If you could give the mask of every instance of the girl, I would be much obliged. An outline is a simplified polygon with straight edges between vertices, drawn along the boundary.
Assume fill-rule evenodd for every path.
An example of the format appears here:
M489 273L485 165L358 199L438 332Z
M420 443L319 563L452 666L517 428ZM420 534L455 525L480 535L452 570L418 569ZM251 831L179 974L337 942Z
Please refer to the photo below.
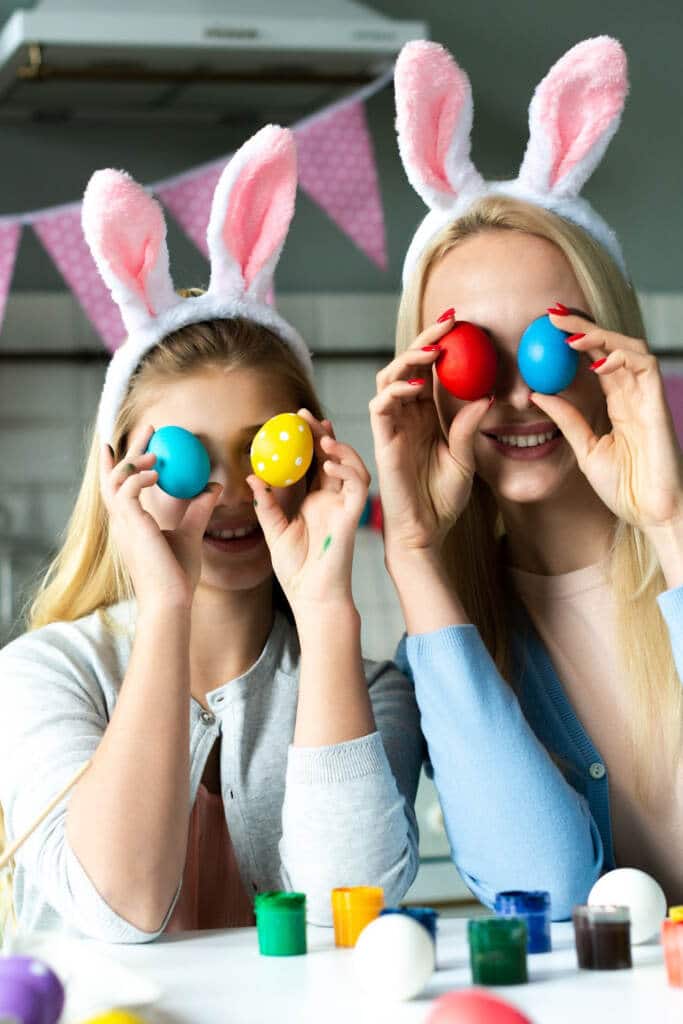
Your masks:
M407 680L392 666L361 660L358 615L351 596L352 541L370 479L357 453L338 441L321 415L311 381L310 357L299 335L264 301L293 211L296 182L294 141L287 131L268 125L236 153L217 184L208 233L212 279L207 293L179 299L169 277L163 217L155 202L122 172L97 172L86 191L83 213L85 235L130 333L108 368L87 470L65 541L32 608L31 630L0 654L0 795L9 839L21 833L84 760L93 759L85 775L18 852L14 890L20 928L61 926L106 941L145 942L169 930L251 925L254 893L284 887L306 892L310 922L330 923L330 888L361 883L382 885L391 904L402 897L416 873L417 837L413 803L422 755L416 705ZM306 480L285 489L270 489L249 472L250 442L262 423L279 412L299 409L313 428L317 461ZM181 425L201 438L211 456L211 483L197 498L183 502L160 491L148 442L155 427Z
M646 346L640 314L614 234L578 194L616 129L626 91L625 58L618 43L601 37L575 46L539 85L531 106L529 146L516 182L485 183L468 158L471 103L468 80L446 52L432 43L408 44L396 67L399 142L410 180L432 208L408 251L394 362L380 372L371 411L384 516L387 566L398 591L408 630L401 657L412 675L454 860L476 895L490 906L499 889L549 889L555 919L568 917L603 871L625 864L643 869L659 880L671 901L683 899L683 771L680 758L683 661L683 480L681 458L656 361ZM494 396L465 404L443 391L433 370L442 337L453 327L455 312L488 330L497 350L499 367ZM575 380L561 396L530 393L516 366L517 345L525 327L549 308L551 321L582 356Z

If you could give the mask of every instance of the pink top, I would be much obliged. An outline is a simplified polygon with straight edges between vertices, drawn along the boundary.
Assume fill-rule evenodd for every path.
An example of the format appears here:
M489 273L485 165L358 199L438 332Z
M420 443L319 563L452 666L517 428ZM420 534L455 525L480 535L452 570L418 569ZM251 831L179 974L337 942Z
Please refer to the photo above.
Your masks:
M164 932L166 934L183 931L253 926L255 922L251 899L245 890L240 877L234 851L227 827L221 794L212 794L204 785L200 784L190 818L186 859L180 896Z
M511 578L549 655L570 702L608 770L613 845L617 866L637 867L655 876L668 894L680 893L683 888L683 861L679 853L683 847L683 760L677 774L672 774L664 759L653 753L652 766L659 771L654 794L645 807L636 796L636 774L630 744L632 711L622 668L618 661L615 628L615 602L606 575L606 561L561 575L546 576L508 568Z

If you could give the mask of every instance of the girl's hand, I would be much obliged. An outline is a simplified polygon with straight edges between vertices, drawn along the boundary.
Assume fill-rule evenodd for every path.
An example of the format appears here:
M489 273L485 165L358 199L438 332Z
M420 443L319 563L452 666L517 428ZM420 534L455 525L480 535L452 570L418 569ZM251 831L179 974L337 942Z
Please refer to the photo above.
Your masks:
M473 442L479 424L490 407L491 399L485 398L465 404L454 417L445 439L433 396L433 367L439 355L439 339L453 328L453 316L430 326L419 335L413 346L397 357L377 375L377 395L369 402L383 512L385 544L389 559L393 553L430 549L437 550L469 500L475 468Z
M296 616L297 610L322 605L347 604L352 601L351 574L355 532L367 497L370 476L362 460L353 448L336 440L329 420L319 422L306 410L299 410L299 415L307 420L313 433L318 472L311 490L307 493L295 515L289 521L271 489L254 474L246 478L254 494L256 513L270 551L274 570Z
M648 350L645 342L602 329L586 319L573 314L568 316L550 316L554 325L573 334L580 333L584 336L570 343L573 349L588 354L607 400L607 409L612 426L611 433L598 437L581 413L566 398L533 392L530 400L555 421L574 451L579 466L600 498L615 515L646 532L678 522L683 515L683 463L657 360Z
M142 508L139 497L142 491L157 484L158 473L152 468L157 455L145 452L154 427L142 427L132 435L129 448L123 460L116 464L110 446L102 445L100 464L100 483L103 499L109 514L110 533L131 577L139 606L163 603L190 607L200 575L202 537L223 488L214 483L194 499L177 502L181 507L179 525L172 531L162 531L153 516Z

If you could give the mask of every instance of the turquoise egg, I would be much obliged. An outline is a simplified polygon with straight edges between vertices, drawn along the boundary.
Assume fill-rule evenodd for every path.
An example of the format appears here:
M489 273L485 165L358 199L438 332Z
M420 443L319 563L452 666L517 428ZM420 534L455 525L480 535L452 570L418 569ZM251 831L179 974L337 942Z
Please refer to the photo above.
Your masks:
M579 360L579 353L573 350L564 340L570 335L554 326L546 314L531 322L520 339L517 360L521 376L532 390L546 394L554 394L568 387L573 381L577 371Z
M154 432L148 444L147 451L152 452L158 457L153 468L159 473L158 484L161 489L175 498L188 499L195 497L204 490L208 482L210 473L210 459L205 447L194 434L178 426L165 426Z

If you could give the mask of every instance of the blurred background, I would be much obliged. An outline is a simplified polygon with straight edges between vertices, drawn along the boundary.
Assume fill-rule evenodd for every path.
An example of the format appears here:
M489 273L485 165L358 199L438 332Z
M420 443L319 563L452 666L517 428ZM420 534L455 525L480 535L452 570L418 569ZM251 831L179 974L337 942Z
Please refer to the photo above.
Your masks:
M276 289L280 309L302 332L313 351L320 394L340 436L354 444L373 469L367 410L376 371L391 358L403 252L425 210L404 176L395 141L391 66L404 41L420 36L445 44L471 76L475 105L473 159L486 177L514 178L526 144L528 105L534 86L565 50L583 38L607 33L620 39L629 54L631 91L620 130L584 193L618 231L644 309L651 344L661 355L677 420L683 421L683 207L683 134L681 130L683 22L679 0L576 0L570 5L553 0L480 0L462 5L433 0L124 0L114 4L95 0L0 1L0 304L7 304L0 340L0 644L22 630L21 609L31 586L53 552L70 513L107 360L122 331L80 250L78 201L94 168L121 167L154 190L166 207L172 272L177 286L206 285L208 264L201 250L210 187L230 152L270 120L296 128L303 177L295 218L278 270ZM353 585L364 622L364 651L373 658L391 657L402 629L398 607L383 566L381 536L371 522L359 536ZM436 792L424 780L419 795L422 867L410 897L416 901L456 905L470 898L450 862Z

